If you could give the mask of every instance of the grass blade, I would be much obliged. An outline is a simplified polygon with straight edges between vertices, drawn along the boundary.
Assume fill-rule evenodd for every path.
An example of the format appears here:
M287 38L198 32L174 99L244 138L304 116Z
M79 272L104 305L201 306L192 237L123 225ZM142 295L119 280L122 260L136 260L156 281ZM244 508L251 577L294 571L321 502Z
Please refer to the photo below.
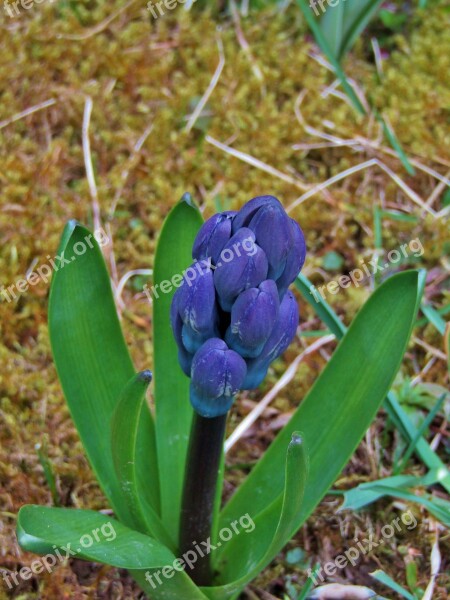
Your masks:
M333 67L336 75L340 81L345 92L351 101L354 107L360 114L364 115L366 112L360 100L356 94L353 88L348 81L346 76L338 60L335 56L331 47L330 47L326 38L322 32L319 22L313 13L307 1L308 0L297 0L297 3L302 11L305 18L317 42Z
M401 586L394 581L391 577L381 570L377 570L370 574L375 580L383 584L407 600L417 600L416 597L406 590Z

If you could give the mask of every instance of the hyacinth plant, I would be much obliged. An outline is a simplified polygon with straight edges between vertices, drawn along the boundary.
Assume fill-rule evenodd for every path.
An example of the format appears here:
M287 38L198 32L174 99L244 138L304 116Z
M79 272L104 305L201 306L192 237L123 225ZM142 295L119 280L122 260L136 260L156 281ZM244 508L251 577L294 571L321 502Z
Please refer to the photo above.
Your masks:
M223 600L236 597L270 562L299 529L335 481L371 423L397 373L410 335L421 294L421 277L417 271L400 272L381 285L358 313L321 375L266 452L224 505L221 500L224 477L224 440L227 416L239 392L259 387L271 366L296 336L299 319L298 300L288 288L297 278L305 258L305 241L299 225L287 215L279 201L270 196L256 197L238 211L216 214L206 222L188 195L170 211L159 237L153 272L153 366L154 386L151 406L144 400L152 375L149 371L135 373L120 326L107 269L98 245L55 273L50 294L49 325L53 355L66 400L93 469L115 518L95 511L55 507L23 506L18 517L18 539L24 549L46 556L71 547L77 558L128 569L150 599ZM64 230L58 257L71 257L90 232L74 221ZM100 529L108 520L114 524L116 538L98 541L87 548L79 544L84 535ZM238 529L244 518L253 525L243 533Z

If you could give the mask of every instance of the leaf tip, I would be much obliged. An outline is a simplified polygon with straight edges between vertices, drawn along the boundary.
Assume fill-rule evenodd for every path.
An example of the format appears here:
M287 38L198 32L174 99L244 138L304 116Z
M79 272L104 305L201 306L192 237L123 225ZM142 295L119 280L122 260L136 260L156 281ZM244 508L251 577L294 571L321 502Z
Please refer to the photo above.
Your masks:
M149 370L144 370L138 374L138 379L144 383L149 384L151 383L153 376L152 372Z
M291 440L291 444L300 446L304 444L304 441L302 436L300 432L294 432L292 435Z
M190 193L189 192L185 192L182 196L180 200L180 203L185 203L194 208L196 208L195 203Z

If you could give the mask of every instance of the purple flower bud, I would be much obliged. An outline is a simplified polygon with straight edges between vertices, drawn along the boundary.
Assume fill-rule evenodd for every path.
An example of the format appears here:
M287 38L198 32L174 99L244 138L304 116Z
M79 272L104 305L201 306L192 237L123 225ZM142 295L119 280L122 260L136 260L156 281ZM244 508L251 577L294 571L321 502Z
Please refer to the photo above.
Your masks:
M273 196L267 195L269 196L260 196L252 199L243 206L233 219L232 234L236 233L241 227L248 227L252 219L261 208L274 207L279 207L283 208L278 199Z
M298 327L299 315L298 304L292 292L288 291L285 295L281 303L277 320L272 332L259 357L247 361L247 375L242 389L253 389L259 386L265 377L270 364L284 352L290 344L294 338Z
M256 287L267 278L268 262L264 253L255 242L255 235L250 229L241 228L227 243L221 253L214 275L214 281L218 296L219 303L224 311L231 311L232 306L239 294L252 287Z
M248 226L255 234L256 238L256 242L266 254L269 265L268 277L275 280L280 277L284 270L286 265L286 261L293 244L291 220L290 220L281 204L277 201L268 203L259 209L252 218Z
M184 325L189 326L189 331L203 337L203 340L213 336L215 333L217 318L217 308L213 274L210 267L206 264L200 263L196 263L188 269L190 276L185 275L183 283L178 289L174 297L174 302Z
M178 351L178 360L182 370L187 377L191 377L191 371L194 354L190 353L181 345Z
M279 308L279 299L277 286L273 280L266 280L260 284L258 288L251 288L239 295L232 308L231 315L231 324L226 333L225 338L227 345L245 358L254 358L260 355L273 329L277 319Z
M205 222L199 231L194 242L192 256L194 259L201 260L211 258L214 265L218 262L220 254L224 247L231 237L232 219L237 212L229 211L228 212L218 213Z
M179 295L177 290L172 300L170 312L170 318L173 334L178 347L182 347L182 331L183 323L181 317L179 313L178 306Z
M299 225L292 219L290 219L290 223L292 230L292 237L293 243L288 254L285 267L283 272L277 280L277 284L281 299L283 297L290 284L295 280L302 268L306 257L306 246L303 233Z
M217 338L211 338L198 350L193 359L191 373L190 399L194 409L202 416L211 418L226 414L231 407L236 393L241 389L246 373L246 364L243 358L233 350L229 350L225 342Z

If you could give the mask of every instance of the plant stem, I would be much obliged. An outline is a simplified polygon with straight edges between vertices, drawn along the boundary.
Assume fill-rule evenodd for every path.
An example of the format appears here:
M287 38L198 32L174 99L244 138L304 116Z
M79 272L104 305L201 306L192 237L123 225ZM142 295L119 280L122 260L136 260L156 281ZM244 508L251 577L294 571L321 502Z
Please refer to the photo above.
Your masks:
M206 586L211 584L213 576L209 553L203 556L193 547L197 544L208 541L211 536L219 470L222 455L227 415L211 418L206 418L194 413L186 464L180 527L180 554L190 551L194 551L197 557L195 565L189 574L196 584Z

